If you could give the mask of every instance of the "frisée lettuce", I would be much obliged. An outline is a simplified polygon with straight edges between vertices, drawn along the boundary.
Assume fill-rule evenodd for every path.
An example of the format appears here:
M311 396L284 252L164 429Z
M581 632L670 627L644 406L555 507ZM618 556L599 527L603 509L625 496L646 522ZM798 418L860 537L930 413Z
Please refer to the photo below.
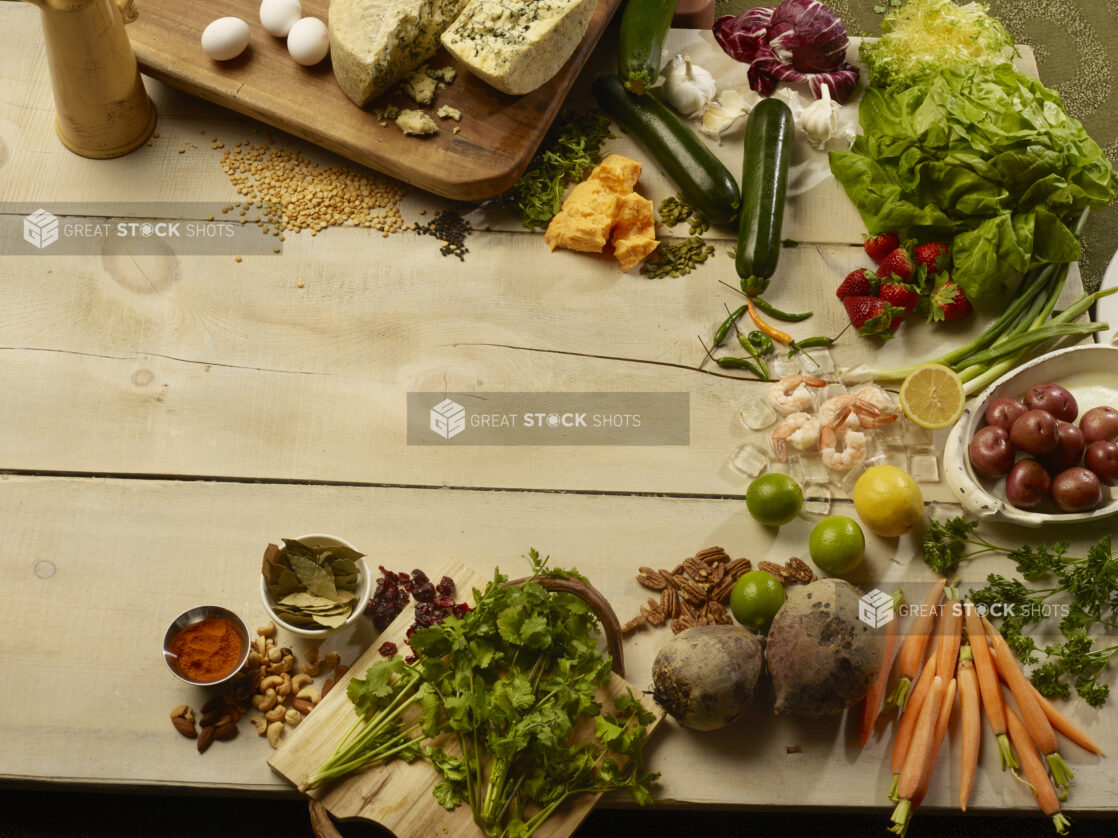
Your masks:
M952 0L907 0L904 4L892 10L882 19L880 40L863 40L859 55L869 68L870 85L895 88L905 87L937 68L954 64L993 65L1008 62L1016 53L1013 37L1001 23L987 14L987 6L976 1L960 6Z
M1077 261L1080 245L1068 226L1086 209L1102 209L1118 195L1118 186L1111 164L1080 123L1065 112L1058 94L1006 64L992 66L958 65L939 68L905 89L867 88L859 108L860 134L850 151L829 151L830 168L851 199L871 234L905 230L910 234L952 239L953 277L975 305L996 305L1012 296L1026 269L1041 263Z

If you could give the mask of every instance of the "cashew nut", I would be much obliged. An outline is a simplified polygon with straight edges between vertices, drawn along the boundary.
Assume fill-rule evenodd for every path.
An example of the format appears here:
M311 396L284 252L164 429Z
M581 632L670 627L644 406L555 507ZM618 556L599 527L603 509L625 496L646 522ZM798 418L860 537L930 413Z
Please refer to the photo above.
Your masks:
M287 709L283 704L277 704L265 713L264 716L269 723L283 720L286 713Z
M264 736L267 730L268 722L263 715L257 715L250 718L255 726L259 735Z
M340 654L336 651L328 652L323 659L323 665L327 668L332 668L336 666L340 663Z
M292 678L291 685L293 691L297 692L303 688L312 684L313 680L311 676L305 673L298 673Z
M293 708L289 708L286 712L283 720L287 725L294 726L298 725L302 718L302 714L297 710Z
M254 695L252 699L252 703L254 707L262 712L269 710L275 706L278 700L278 696L275 689L269 688L265 692Z
M309 701L313 704L317 704L321 699L321 692L313 687L308 686L303 688L297 693L296 698Z
M193 708L185 704L183 704L176 707L170 714L171 719L182 717L193 723L195 719Z
M281 698L281 700L292 692L292 677L288 671L281 674L281 683L276 688L277 693Z
M259 627L256 630L258 635L268 638L274 637L276 632L276 626L274 622L270 620L265 626Z
M269 662L276 663L280 661L283 656L283 651L279 647L273 646L267 649L266 656Z
M282 675L268 675L261 680L259 687L260 690L265 691L269 689L277 689L283 681Z
M284 734L285 726L283 721L276 721L269 724L266 731L266 736L269 743L273 748L278 748L281 740Z

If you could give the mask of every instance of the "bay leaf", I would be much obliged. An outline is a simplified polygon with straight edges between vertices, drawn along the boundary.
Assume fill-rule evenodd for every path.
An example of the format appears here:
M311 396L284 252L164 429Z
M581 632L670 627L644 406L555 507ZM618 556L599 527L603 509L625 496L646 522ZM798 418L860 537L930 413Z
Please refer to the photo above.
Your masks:
M298 555L289 555L289 561L294 572L310 593L337 601L337 594L333 575L326 569L320 566L313 561Z

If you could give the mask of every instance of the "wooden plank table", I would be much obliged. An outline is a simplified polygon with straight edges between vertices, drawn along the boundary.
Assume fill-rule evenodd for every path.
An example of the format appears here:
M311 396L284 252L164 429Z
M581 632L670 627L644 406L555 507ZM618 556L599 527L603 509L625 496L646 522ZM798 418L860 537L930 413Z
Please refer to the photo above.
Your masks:
M159 257L2 256L0 379L4 394L0 440L0 598L0 669L10 674L7 709L0 717L0 779L280 793L292 790L267 767L268 743L246 734L201 756L166 723L170 707L203 697L174 680L159 659L157 641L176 613L205 601L228 606L256 625L265 619L255 586L261 552L269 541L313 531L341 534L387 567L436 569L452 556L486 577L497 567L516 574L530 546L586 573L626 620L648 594L633 580L637 565L668 566L712 543L757 561L802 553L812 516L773 532L752 522L740 499L748 479L727 466L739 444L760 439L735 419L738 404L763 396L762 386L694 370L702 355L696 335L709 335L735 297L727 231L710 232L717 256L688 278L653 280L619 272L609 260L562 252L548 254L541 237L487 210L475 210L465 261L442 257L433 238L349 228L287 236L281 256L207 256L169 250ZM177 201L220 206L238 200L207 138L261 141L263 127L148 80L159 114L159 138L124 159L91 162L65 152L52 133L50 87L35 10L5 3L0 20L15 48L0 85L0 203L67 205L66 218L81 219L92 201ZM873 807L887 784L884 737L859 753L851 718L810 722L772 718L764 690L748 716L717 737L663 725L650 748L651 767L663 772L660 801L685 805ZM407 444L405 395L415 392L683 392L689 397L689 446L420 446ZM816 303L846 272L863 264L860 223L834 182L824 181L794 195L784 233L803 244L785 251L770 300L787 308L817 307L810 333L836 333L843 317L839 306ZM912 537L891 541L871 537L859 584L924 584L929 580ZM1071 810L1115 813L1118 779L1098 759L1067 749L1077 779ZM941 337L916 327L872 358L853 340L836 350L835 362L892 364L934 351ZM991 739L973 803L978 810L1030 809L1029 797L990 768ZM664 631L637 633L626 645L627 675L644 687ZM1111 751L1118 750L1118 727L1110 710L1098 714L1077 702L1071 712ZM424 223L447 202L413 190L399 206L407 222ZM351 661L374 637L365 627L331 642ZM654 201L675 191L650 164L640 186ZM950 807L956 791L947 771L930 791L929 806ZM280 134L277 141L329 166L339 159ZM693 33L673 33L671 48L710 49ZM952 499L943 483L928 482L924 496L941 504ZM732 136L717 150L729 163L741 150ZM988 564L966 569L964 582L984 579ZM609 148L640 157L626 138ZM835 510L851 510L835 486ZM1010 544L1023 533L993 529Z

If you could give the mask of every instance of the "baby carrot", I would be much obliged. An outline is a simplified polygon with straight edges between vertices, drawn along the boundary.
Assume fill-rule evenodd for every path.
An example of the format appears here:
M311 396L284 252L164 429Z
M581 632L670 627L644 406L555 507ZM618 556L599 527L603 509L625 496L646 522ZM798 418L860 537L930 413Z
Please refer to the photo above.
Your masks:
M973 604L968 600L964 607L964 617L968 638L971 646L977 679L981 695L981 702L992 730L998 741L1001 766L1003 772L1008 766L1015 769L1019 767L1007 735L1003 702L998 681L998 675L991 655L982 621Z
M1031 686L1001 634L987 619L981 618L994 651L996 667L1010 689L1021 712L1021 720L1025 725L1031 739L1047 760L1054 784L1060 789L1060 799L1066 798L1069 784L1074 775L1059 753L1055 733L1052 726L1032 691Z
M973 787L979 754L981 737L981 700L972 652L970 644L961 647L957 669L958 688L960 699L960 730L961 746L960 793L959 801L961 810L965 811Z
M891 818L893 824L889 830L904 837L912 814L914 797L918 791L920 784L934 757L933 746L935 729L945 689L943 679L934 675L928 692L922 703L910 746L901 771L897 789L898 801Z
M872 734L881 706L884 693L893 662L897 638L897 619L895 615L886 625L885 647L880 670L863 701L860 728L860 744L864 748ZM904 599L900 590L893 595L893 609Z
M1054 729L1076 744L1091 752L1099 755L1103 754L1102 750L1079 728L1065 716L1044 696L1030 683L1033 692L1043 712L1048 718Z
M919 808L930 786L931 779L942 744L945 737L953 708L955 696L957 691L957 679L953 677L947 684L935 725L933 740L932 751L927 768L918 790L912 799L912 808Z
M937 650L936 667L937 674L946 679L955 677L955 671L961 639L961 634L963 622L962 607L953 589L948 589L949 593L944 613L939 622L939 645Z
M912 624L899 652L897 665L900 681L887 701L903 711L913 682L920 667L927 639L930 634L943 590L947 579L941 578L936 580L922 604L920 610Z
M935 661L930 658L924 665L919 677L899 721L895 736L891 760L892 779L888 795L890 799L896 802L900 774L907 756L920 711L935 674Z
M1067 834L1069 823L1068 819L1061 813L1059 800L1052 782L1022 721L1010 707L1006 707L1006 721L1009 735L1020 757L1025 778L1023 782L1030 786L1042 811L1047 815L1051 816L1057 833L1061 835Z

